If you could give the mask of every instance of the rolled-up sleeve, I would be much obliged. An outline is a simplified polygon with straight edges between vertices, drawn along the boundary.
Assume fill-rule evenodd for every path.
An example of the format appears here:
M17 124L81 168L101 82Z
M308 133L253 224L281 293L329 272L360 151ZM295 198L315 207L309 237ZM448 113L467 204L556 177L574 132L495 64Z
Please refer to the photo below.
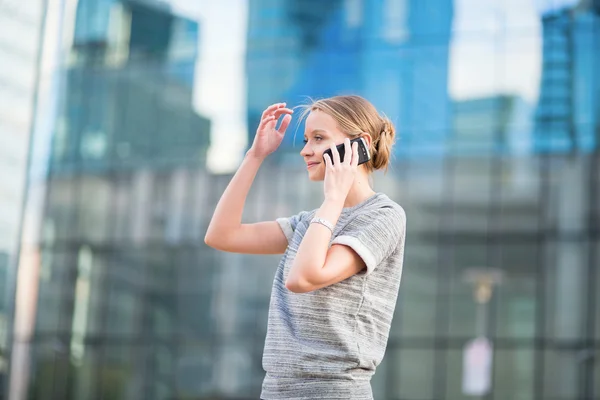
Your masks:
M406 217L403 208L386 207L365 212L358 215L351 221L348 224L332 242L332 245L335 244L345 245L353 249L361 258L364 262L367 268L367 275L371 273L374 269L398 247L398 243L404 240L406 229Z
M303 211L298 214L288 217L277 218L276 221L279 225L286 237L289 244L292 239L297 226L306 216L308 213L305 211Z

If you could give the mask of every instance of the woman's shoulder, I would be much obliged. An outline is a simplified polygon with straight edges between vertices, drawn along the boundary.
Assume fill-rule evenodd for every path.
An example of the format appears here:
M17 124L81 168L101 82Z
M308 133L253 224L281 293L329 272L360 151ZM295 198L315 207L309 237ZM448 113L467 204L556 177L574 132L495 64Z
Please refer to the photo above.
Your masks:
M404 208L397 202L392 199L387 195L383 193L377 193L376 198L366 207L362 208L359 212L361 214L365 214L374 216L381 215L381 218L388 219L395 219L406 220L406 214Z

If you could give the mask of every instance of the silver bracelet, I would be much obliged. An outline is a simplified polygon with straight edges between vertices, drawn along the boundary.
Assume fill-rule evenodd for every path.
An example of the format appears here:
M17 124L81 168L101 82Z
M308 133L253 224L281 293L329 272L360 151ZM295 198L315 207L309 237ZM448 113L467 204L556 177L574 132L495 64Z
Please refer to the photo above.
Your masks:
M333 235L334 227L329 221L328 221L322 218L316 217L315 217L310 221L311 225L313 223L317 223L322 225L328 228L331 232Z

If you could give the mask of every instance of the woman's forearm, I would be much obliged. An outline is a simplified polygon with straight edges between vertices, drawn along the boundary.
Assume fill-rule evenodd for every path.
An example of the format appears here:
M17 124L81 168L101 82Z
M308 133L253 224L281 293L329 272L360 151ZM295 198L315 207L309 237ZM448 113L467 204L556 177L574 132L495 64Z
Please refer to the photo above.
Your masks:
M313 282L318 280L325 263L332 233L326 226L318 223L311 223L308 228L303 238L296 254L294 262L287 278L290 282L299 281ZM316 213L315 217L323 218L335 226L341 214L343 206L343 201L329 200L326 199Z
M246 199L257 173L264 159L256 156L250 150L246 154L239 168L228 185L220 199L208 227L204 241L208 244L223 240L241 227L241 222Z

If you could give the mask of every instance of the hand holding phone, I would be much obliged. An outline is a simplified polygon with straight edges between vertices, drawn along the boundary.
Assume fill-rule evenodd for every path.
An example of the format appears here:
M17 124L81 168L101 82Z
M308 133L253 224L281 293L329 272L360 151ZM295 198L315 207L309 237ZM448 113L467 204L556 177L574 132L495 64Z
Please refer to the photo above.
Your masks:
M351 148L354 142L358 142L358 153L359 157L358 166L370 160L370 153L365 141L363 137L358 137L350 141ZM336 146L338 152L340 157L340 162L344 162L345 148L344 143ZM328 154L333 163L334 157L333 159L332 149L328 149L324 151L323 155Z

